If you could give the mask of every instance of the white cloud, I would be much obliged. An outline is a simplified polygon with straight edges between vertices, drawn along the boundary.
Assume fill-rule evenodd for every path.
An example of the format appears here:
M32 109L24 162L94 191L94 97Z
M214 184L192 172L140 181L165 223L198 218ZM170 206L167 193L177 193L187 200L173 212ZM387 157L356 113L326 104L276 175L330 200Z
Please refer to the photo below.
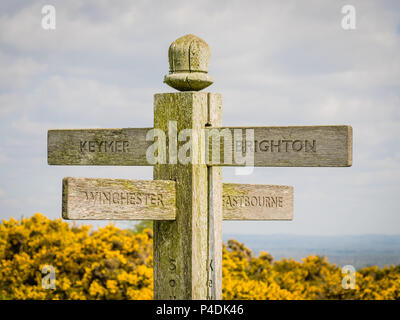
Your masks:
M2 96L6 105L12 105L12 110L8 113L13 113L17 118L10 123L14 129L32 133L39 131L37 129L51 128L55 125L66 125L74 127L82 125L94 127L112 121L127 126L136 124L141 125L147 119L147 126L152 125L152 115L153 93L150 89L139 89L123 87L99 81L95 79L64 76L50 76L37 82L33 90L22 95L14 94Z
M33 77L46 70L47 66L40 63L29 57L13 57L5 54L0 51L0 67L1 71L0 82L0 86L3 90L7 88L13 89L16 88L21 88L29 84L29 82Z
M2 151L0 148L0 164L3 164L7 162L8 160L8 159ZM1 196L1 191L0 194Z
M349 32L340 28L342 2L301 1L256 1L249 3L241 1L218 2L209 0L200 2L186 1L56 1L57 31L44 31L40 26L42 1L34 1L20 9L0 13L0 90L0 160L4 165L0 178L3 190L7 190L8 202L2 201L3 212L17 208L33 212L41 207L58 212L59 196L55 194L45 202L36 201L42 193L49 193L48 186L40 189L44 177L51 189L58 181L49 172L97 176L113 173L122 177L131 173L120 168L51 168L41 164L40 157L45 161L45 132L51 128L104 127L133 127L150 126L153 122L153 96L154 92L173 91L162 83L163 75L168 72L167 49L172 40L186 33L194 33L205 39L211 46L210 73L216 82L209 90L223 93L224 125L294 125L351 124L354 131L354 167L343 169L301 168L257 169L253 175L240 178L243 183L257 183L295 184L297 221L287 230L314 232L310 224L317 216L320 232L334 230L340 217L351 216L354 226L367 216L375 220L374 211L381 198L373 195L385 190L388 196L399 191L400 154L397 139L400 133L400 61L398 57L400 38L397 30L400 8L394 9L396 2L352 1L357 11L357 29ZM399 207L396 201L387 197L385 203L392 215L397 214ZM337 218L333 201L337 197L344 200ZM30 197L25 209L19 202L20 192ZM369 232L372 225L357 226L359 232ZM139 178L144 168L132 171L132 178ZM238 179L228 169L226 179ZM382 221L381 230L393 230ZM318 217L320 208L325 208L323 219ZM30 184L26 185L26 172L30 174ZM22 184L28 189L19 191ZM283 225L276 230L285 230Z

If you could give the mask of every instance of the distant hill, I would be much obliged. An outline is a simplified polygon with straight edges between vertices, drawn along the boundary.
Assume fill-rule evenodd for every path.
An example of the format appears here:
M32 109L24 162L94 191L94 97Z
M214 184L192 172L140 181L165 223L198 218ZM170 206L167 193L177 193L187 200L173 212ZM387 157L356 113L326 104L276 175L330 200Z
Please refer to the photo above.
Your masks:
M300 260L308 255L325 255L330 263L338 264L338 266L351 265L358 269L370 265L376 265L380 267L387 265L400 265L400 235L357 235L335 236L314 236L292 235L276 234L278 235L252 235L230 234L223 234L224 243L229 239L234 239L245 244L257 256L261 250L268 252L273 256L275 260L279 260L283 258L292 258L296 260Z

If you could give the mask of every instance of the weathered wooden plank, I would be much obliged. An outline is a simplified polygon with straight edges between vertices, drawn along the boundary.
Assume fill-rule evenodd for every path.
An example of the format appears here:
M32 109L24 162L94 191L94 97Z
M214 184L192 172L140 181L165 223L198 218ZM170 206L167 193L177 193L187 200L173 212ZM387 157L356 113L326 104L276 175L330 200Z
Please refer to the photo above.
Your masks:
M210 139L209 165L222 166L231 166L252 165L252 163L243 163L236 157L235 150L254 152L254 166L291 167L343 167L352 165L352 126L288 126L286 127L221 127L204 129L208 132L223 136L214 142ZM151 128L127 128L125 129L95 129L49 130L48 135L48 164L53 165L114 165L145 166L152 165L146 158L147 149L155 142L151 140L147 141L146 136ZM254 139L246 142L246 132L249 132L254 129ZM213 149L220 149L220 154L218 158L211 159ZM235 131L242 139L235 142ZM169 131L166 127L164 132L167 137ZM229 147L225 151L225 142Z
M169 120L176 121L178 133L183 129L192 129L192 160L187 164L183 164L179 161L175 164L156 164L153 171L154 179L171 180L176 180L176 221L154 221L154 299L207 299L207 289L208 227L208 173L206 164L195 164L205 151L204 143L201 143L201 129L207 124L207 93L190 91L173 93L156 94L154 101L154 128L158 128L168 133ZM178 147L188 141L177 141ZM170 143L175 141L168 141L167 149L169 149Z
M209 159L211 165L232 166L244 165L239 158L235 158L235 150L241 151L244 156L246 150L249 153L254 151L254 166L269 167L346 167L352 165L352 127L344 125L337 126L297 126L275 127L226 127L207 129L210 136L213 129L213 134L220 134L223 138L215 140L221 142L219 146L214 142L210 147ZM212 148L217 148L220 147L220 157L212 159ZM254 138L246 142L246 129L250 134L253 129ZM241 139L236 139L236 150L235 148L235 131ZM224 151L225 145L229 147ZM246 164L251 167L251 162ZM211 145L211 137L209 140Z
M63 179L63 192L62 215L64 219L79 219L144 220L162 220L175 219L176 206L175 181L152 180L148 181L142 180L108 179L86 178L74 178L68 177Z
M223 218L222 197L222 167L216 166L209 166L208 169L208 253L207 268L208 272L207 287L207 300L222 300L222 222ZM220 94L210 93L208 95L208 125L212 127L215 126L217 127L222 125L222 97Z
M74 178L68 177L63 179L63 200L62 213L64 219L83 220L176 220L175 182L168 180L136 180L85 178ZM209 167L209 190L208 197L209 209L208 226L209 251L208 267L213 266L208 272L213 274L213 284L218 284L217 279L214 275L218 273L220 266L215 247L222 245L221 233L217 233L222 227L219 219L228 220L293 220L293 187L287 186L244 184L222 183L223 192L222 197L216 192L212 194L212 190L217 191L220 176L219 172L211 172ZM211 286L209 282L209 288L216 288Z
M106 165L147 166L149 165L146 158L146 151L153 141L146 141L146 133L153 128L128 128L124 129L82 129L60 130L48 130L48 164L53 165Z
M289 186L268 185L246 184L223 183L223 214L224 220L293 220L293 187Z

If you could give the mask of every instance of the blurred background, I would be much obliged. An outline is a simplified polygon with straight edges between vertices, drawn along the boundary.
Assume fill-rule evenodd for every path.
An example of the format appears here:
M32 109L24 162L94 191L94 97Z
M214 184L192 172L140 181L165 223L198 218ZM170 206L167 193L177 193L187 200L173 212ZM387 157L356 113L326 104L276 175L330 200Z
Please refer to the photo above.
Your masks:
M397 198L400 192L400 3L396 1L270 1L61 1L32 1L2 0L0 7L0 219L29 217L38 211L51 219L61 218L61 180L65 176L115 178L152 179L152 167L83 167L47 165L47 133L48 129L149 127L153 126L153 94L174 91L162 82L168 71L168 48L171 42L185 34L192 33L204 39L211 47L210 75L214 77L214 84L205 90L222 93L223 99L223 126L349 125L353 126L353 166L349 168L256 168L251 175L235 175L235 168L223 168L224 182L275 184L294 186L295 198L294 221L223 222L224 239L235 237L257 252L262 249L270 252L276 257L298 255L302 257L309 253L326 254L331 262L357 265L400 263L400 206ZM44 29L42 7L50 4L56 9L55 29ZM348 14L342 12L343 5L353 5L356 21L351 29ZM120 228L132 228L135 222L114 222ZM86 221L96 227L109 223Z

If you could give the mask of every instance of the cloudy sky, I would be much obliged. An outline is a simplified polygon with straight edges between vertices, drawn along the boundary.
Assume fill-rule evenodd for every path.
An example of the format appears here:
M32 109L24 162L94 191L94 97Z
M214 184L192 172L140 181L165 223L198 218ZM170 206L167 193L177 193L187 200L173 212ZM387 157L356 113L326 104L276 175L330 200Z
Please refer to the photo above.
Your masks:
M175 91L163 84L163 76L168 73L167 51L170 43L184 34L192 33L206 40L211 48L210 74L216 82L206 90L221 93L223 97L223 124L227 126L310 125L347 124L353 126L354 142L353 166L348 168L256 168L251 175L237 176L233 168L224 168L224 182L231 182L293 185L295 192L294 222L224 222L224 232L262 234L280 233L321 235L362 234L400 234L400 228L400 121L400 1L338 0L274 1L110 1L103 0L39 1L1 0L0 9L0 219L27 217L38 211L51 218L61 218L61 181L64 176L152 179L152 167L84 167L47 165L47 130L58 128L88 128L151 127L153 123L153 93ZM42 29L42 6L52 4L56 10L56 30ZM342 6L352 4L356 10L356 30L342 29Z

